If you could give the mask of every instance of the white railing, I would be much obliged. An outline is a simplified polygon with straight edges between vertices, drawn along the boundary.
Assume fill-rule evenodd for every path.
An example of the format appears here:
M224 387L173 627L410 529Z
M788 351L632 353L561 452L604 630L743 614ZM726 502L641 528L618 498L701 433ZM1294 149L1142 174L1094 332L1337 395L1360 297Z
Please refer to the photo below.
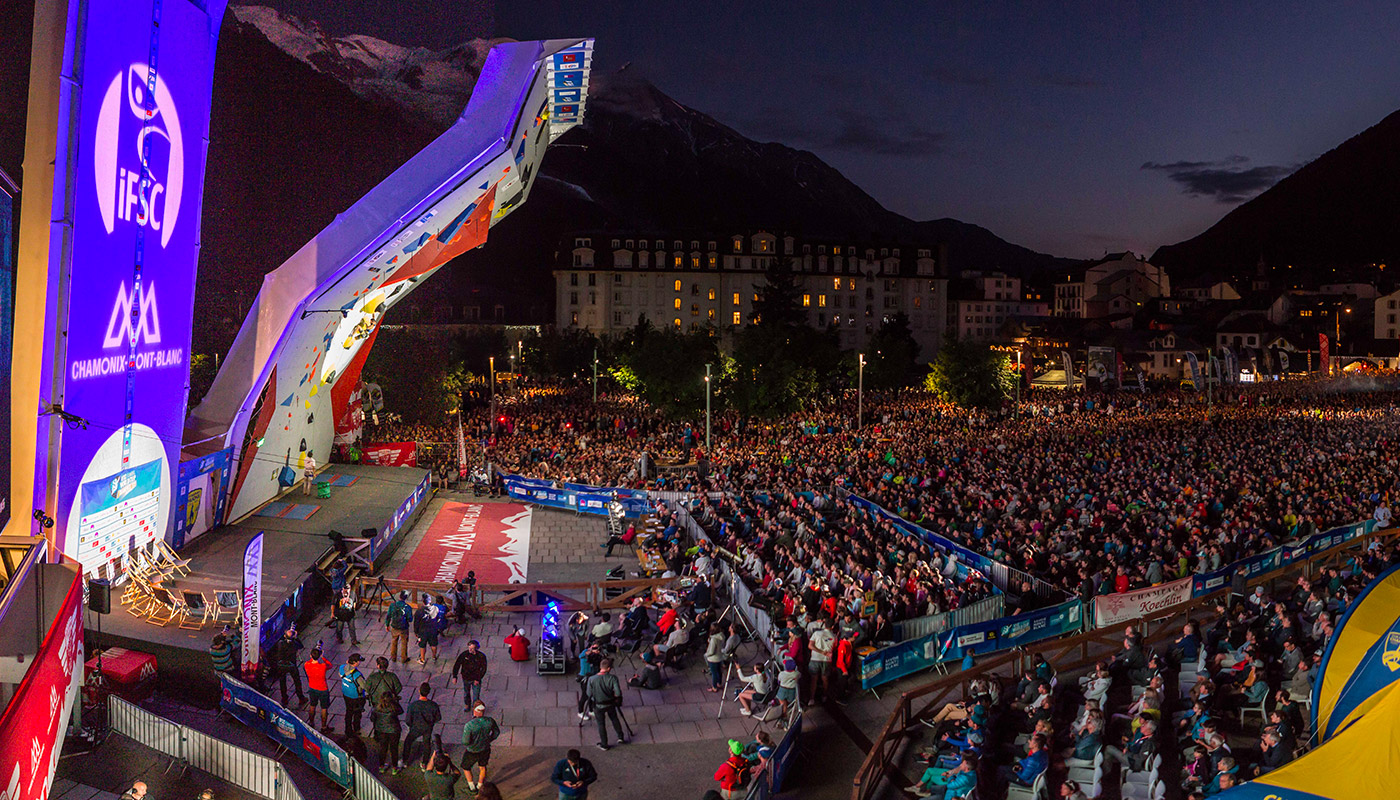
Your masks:
M221 779L268 800L305 800L281 765L273 758L251 752L209 735L148 712L117 696L108 696L108 717L110 729L176 760ZM363 800L395 800L385 789L383 794L358 795ZM381 790L383 785L370 778Z
M351 758L351 764L353 793L355 800L398 800L397 796L392 793L386 786L379 781L372 771L363 765L358 760Z

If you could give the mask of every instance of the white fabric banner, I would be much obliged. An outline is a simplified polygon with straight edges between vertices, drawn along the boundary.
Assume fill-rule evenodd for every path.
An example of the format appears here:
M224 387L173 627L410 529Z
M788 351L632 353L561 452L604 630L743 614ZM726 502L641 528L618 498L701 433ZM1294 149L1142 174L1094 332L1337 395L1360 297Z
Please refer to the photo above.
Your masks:
M247 544L243 561L243 580L241 650L240 662L244 676L256 675L260 656L260 642L261 608L263 535L261 531Z
M1094 600L1095 627L1102 628L1130 620L1151 616L1156 612L1190 600L1192 595L1192 578L1188 577L1144 589L1123 593L1098 596Z

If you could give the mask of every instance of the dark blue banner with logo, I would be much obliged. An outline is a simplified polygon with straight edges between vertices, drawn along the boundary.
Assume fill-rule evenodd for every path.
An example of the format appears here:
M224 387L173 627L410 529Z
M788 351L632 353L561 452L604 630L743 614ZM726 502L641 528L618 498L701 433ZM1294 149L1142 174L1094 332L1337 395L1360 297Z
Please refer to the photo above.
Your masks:
M1214 571L1193 576L1192 597L1202 597L1226 587L1237 573L1242 571L1248 580L1311 557L1371 532L1376 526L1375 520L1368 520L1314 534L1301 541L1286 545L1233 563Z
M296 755L343 787L349 788L352 783L351 759L341 747L290 711L243 683L225 674L221 674L221 709L249 727L258 731Z
M965 577L969 568L975 569L990 579L992 568L995 562L983 555L970 550L945 537L936 534L893 514L876 504L857 495L851 494L846 499L871 514L892 524L906 534L925 541L939 549L957 556L959 568L959 577Z
M860 669L862 689L868 689L922 670L941 662L959 660L969 653L977 655L999 651L1080 631L1083 624L1082 602L1077 599L1054 607L985 622L973 623L904 642L871 653L861 660Z
M226 448L215 453L180 463L177 486L177 502L171 544L177 550L202 533L222 524L231 473L232 449Z
M557 485L547 480L527 478L515 475L507 475L504 480L508 495L514 499L543 506L603 516L607 515L609 506L615 499L621 502L628 516L639 516L649 509L650 503L644 490L620 489L596 487L567 483Z

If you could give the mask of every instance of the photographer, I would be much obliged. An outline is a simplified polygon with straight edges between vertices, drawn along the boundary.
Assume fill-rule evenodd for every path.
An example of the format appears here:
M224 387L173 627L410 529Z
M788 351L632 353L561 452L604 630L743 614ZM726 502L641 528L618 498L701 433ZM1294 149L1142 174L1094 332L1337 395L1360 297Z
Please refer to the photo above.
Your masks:
M435 736L434 749L428 760L423 766L425 783L428 791L427 800L454 800L455 788L459 775L458 770L448 757L442 744L441 736Z

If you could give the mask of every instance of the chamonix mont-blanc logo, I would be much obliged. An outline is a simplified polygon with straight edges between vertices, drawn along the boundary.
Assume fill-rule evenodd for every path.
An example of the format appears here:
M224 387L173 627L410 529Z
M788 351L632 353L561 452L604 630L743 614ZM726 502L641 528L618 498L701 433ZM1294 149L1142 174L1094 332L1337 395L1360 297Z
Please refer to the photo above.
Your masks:
M158 234L162 248L169 244L180 210L184 179L184 142L176 107L167 85L157 73L154 85L154 98L148 97L149 68L146 64L135 63L112 79L103 97L98 114L94 150L94 172L99 211L107 232L112 234L118 222L134 223ZM142 156L147 144L151 145L147 179L143 181L141 175ZM164 140L166 147L162 148L146 140L153 136ZM161 149L167 150L166 158L161 158Z
M130 342L150 345L159 344L161 340L159 314L153 281L128 293L126 282L121 282L109 321L103 343L104 349L126 346ZM133 321L133 306L137 307L137 320Z

